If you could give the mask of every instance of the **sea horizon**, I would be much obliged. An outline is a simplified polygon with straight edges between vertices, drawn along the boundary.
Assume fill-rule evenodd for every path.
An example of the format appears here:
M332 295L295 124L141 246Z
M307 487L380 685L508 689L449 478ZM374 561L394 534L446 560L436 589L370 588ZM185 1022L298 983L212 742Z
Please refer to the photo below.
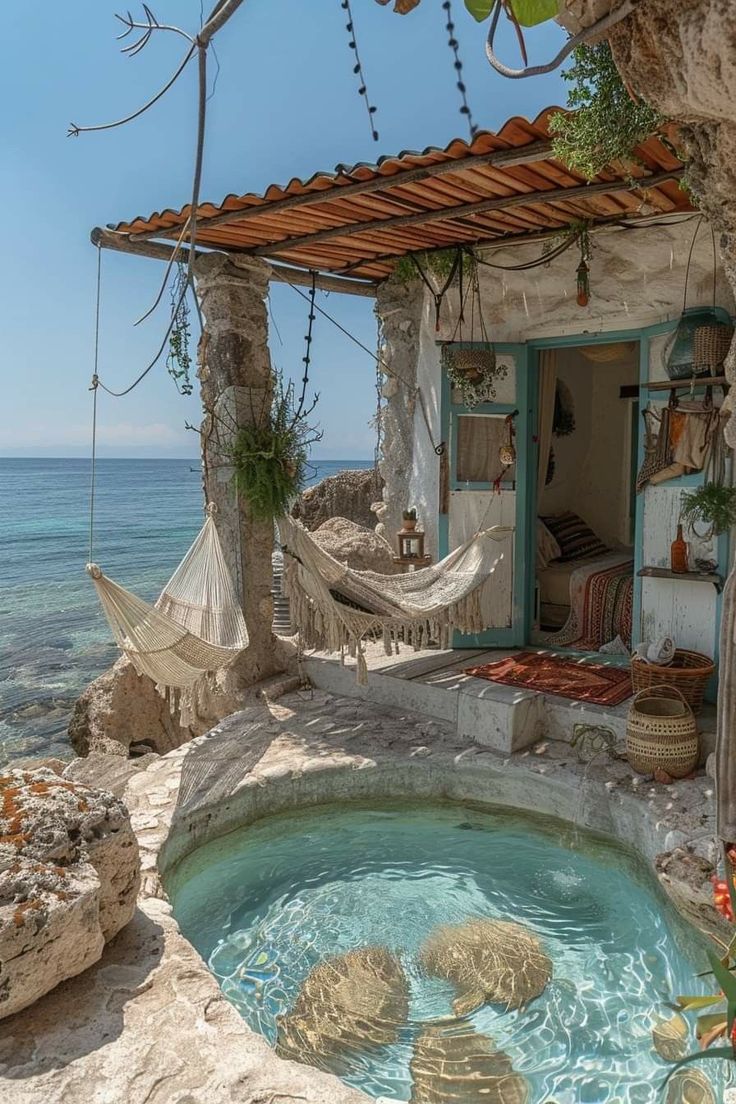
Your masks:
M0 510L5 521L0 531L0 765L18 759L72 756L67 729L75 701L88 684L112 665L119 655L83 566L90 560L89 527L90 456L0 456ZM154 601L190 545L201 524L203 504L201 468L197 457L98 457L93 557L111 577L147 601ZM309 464L307 487L340 470L372 468L373 460L313 460Z

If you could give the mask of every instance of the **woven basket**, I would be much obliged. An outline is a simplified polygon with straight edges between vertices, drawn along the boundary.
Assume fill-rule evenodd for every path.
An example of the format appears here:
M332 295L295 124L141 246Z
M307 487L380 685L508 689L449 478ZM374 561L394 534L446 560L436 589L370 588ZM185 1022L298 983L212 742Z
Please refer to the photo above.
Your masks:
M699 327L695 329L694 338L693 365L696 373L706 369L717 375L717 369L721 367L729 350L732 341L734 330L732 326L724 324L714 324Z
M493 346L480 347L452 350L451 354L453 367L456 373L466 375L471 383L478 381L488 374L494 372L496 368L496 355Z
M632 686L635 692L655 686L672 686L679 690L694 713L698 713L702 707L706 684L715 671L715 664L707 655L683 649L676 649L672 664L666 667L648 663L638 657L633 657L631 663Z
M629 710L626 735L626 755L631 767L639 774L653 774L658 768L674 778L682 778L690 775L697 765L699 754L698 732L693 712L680 690L670 685L661 685L640 690L634 697Z

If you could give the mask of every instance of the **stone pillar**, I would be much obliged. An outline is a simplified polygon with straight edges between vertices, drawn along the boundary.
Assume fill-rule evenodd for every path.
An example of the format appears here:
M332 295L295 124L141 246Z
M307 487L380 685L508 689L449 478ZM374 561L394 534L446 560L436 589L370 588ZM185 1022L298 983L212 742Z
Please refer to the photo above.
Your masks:
M385 372L382 393L386 403L383 414L383 444L379 467L380 473L384 480L383 505L379 515L386 539L393 545L395 532L402 527L402 513L409 505L409 488L412 469L415 426L416 393L420 330L424 298L423 287L419 280L404 284L389 280L378 286L375 311L381 321L383 338L381 356L392 372Z
M268 417L273 394L273 377L269 352L266 298L270 269L267 263L257 258L212 254L198 258L195 264L196 287L205 323L199 352L199 375L205 416L202 425L202 445L206 499L217 506L217 527L222 547L240 598L251 643L232 670L236 688L247 686L282 669L276 639L272 633L273 608L271 558L274 545L273 523L254 520L244 495L237 489L228 451L241 427Z

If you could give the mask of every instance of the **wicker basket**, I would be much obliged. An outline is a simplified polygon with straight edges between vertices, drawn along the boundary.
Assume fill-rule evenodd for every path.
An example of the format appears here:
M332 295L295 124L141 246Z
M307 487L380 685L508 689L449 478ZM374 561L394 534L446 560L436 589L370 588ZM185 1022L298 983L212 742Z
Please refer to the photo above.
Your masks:
M721 367L730 347L734 332L733 326L723 324L714 324L697 327L694 333L693 367L696 373L707 369L713 374L717 374L717 370Z
M496 368L496 355L493 346L487 345L483 347L453 349L450 355L455 372L466 376L472 382L479 381L485 376L494 372Z
M673 778L682 778L690 775L697 765L699 754L698 732L693 712L680 690L670 684L641 689L634 697L628 715L626 737L626 754L630 765L639 774L651 774L659 768Z
M632 686L635 692L655 686L672 686L678 689L694 713L698 713L702 707L706 684L715 671L715 664L707 655L683 649L676 649L672 664L666 667L648 663L638 657L633 657L631 663Z

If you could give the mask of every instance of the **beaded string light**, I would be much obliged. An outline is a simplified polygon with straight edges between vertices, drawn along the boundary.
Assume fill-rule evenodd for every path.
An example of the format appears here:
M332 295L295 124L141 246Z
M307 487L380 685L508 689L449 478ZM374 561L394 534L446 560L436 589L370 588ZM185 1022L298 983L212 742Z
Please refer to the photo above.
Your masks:
M471 141L478 132L478 128L473 121L472 115L467 98L467 91L463 76L463 66L459 54L459 44L455 34L455 25L452 14L451 0L443 0L442 7L447 16L446 28L448 35L448 45L453 55L453 63L457 78L456 84L460 94L461 101L460 114L467 116Z
M376 143L379 139L379 135L375 125L374 118L377 108L369 102L366 82L359 53L350 0L341 0L341 7L346 12L348 19L346 27L349 37L348 44L354 55L355 61L352 72L358 77L359 83L358 92L365 102L368 115L372 138Z

